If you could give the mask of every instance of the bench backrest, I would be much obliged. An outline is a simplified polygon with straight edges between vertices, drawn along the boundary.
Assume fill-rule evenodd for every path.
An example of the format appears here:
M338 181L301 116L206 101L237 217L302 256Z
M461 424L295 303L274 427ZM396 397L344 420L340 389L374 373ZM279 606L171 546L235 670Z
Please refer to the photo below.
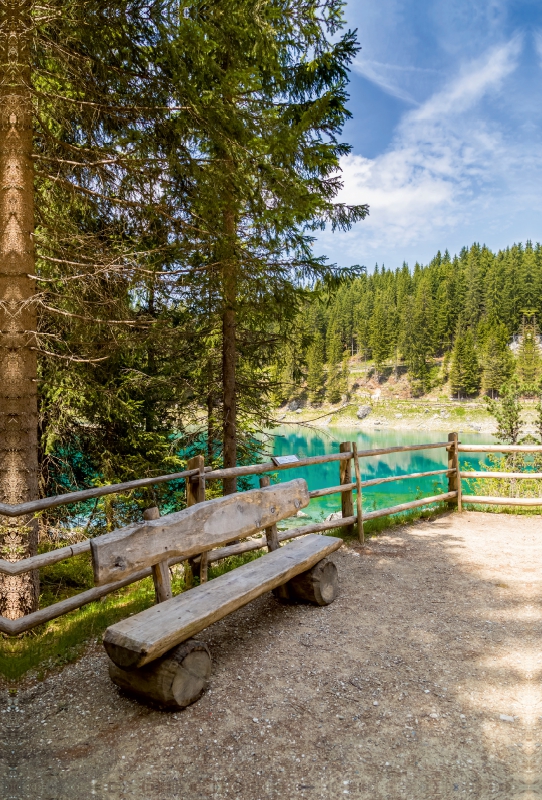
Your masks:
M183 556L189 558L212 549L234 539L245 537L295 514L309 503L309 495L306 481L301 478L285 483L235 494L203 502L155 520L132 524L124 528L91 540L91 546L95 583L101 585L123 579L133 572L158 563L167 558Z

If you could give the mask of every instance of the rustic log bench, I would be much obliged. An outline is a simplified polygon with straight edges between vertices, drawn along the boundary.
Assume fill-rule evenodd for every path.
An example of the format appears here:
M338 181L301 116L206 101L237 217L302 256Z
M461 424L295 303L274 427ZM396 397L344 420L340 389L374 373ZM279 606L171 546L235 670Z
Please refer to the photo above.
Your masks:
M122 688L171 708L182 708L200 698L210 674L211 660L207 646L191 637L215 622L267 592L272 590L281 601L303 601L326 605L334 600L337 588L336 566L325 558L342 545L342 539L310 534L280 547L276 538L276 523L295 514L309 503L307 484L302 478L283 484L269 486L204 502L154 520L134 524L92 540L91 545L95 582L98 586L120 579L152 565L159 599L160 575L164 575L169 558L192 558L226 543L266 529L268 554L143 611L109 627L104 634L104 646L111 660L110 678Z

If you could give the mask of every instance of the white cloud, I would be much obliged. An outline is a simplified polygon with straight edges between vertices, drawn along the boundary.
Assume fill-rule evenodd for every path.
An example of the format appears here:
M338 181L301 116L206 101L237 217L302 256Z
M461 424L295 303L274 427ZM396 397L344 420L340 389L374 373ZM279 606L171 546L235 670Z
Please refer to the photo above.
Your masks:
M396 98L411 104L416 105L416 101L410 93L403 87L398 84L397 79L397 69L377 61L356 59L353 63L353 70L364 77L368 80L376 85L388 94Z
M361 244L365 256L426 240L435 231L449 231L461 224L465 227L473 213L479 213L499 195L510 198L514 191L511 181L533 170L534 164L519 141L509 140L498 120L492 119L480 109L485 100L499 94L504 82L516 69L522 45L521 37L515 37L505 45L491 50L475 62L469 64L443 89L435 93L423 104L407 112L402 118L390 149L372 159L353 154L342 160L344 186L339 199L348 203L369 203L371 216L346 235L345 243L347 252L359 254Z

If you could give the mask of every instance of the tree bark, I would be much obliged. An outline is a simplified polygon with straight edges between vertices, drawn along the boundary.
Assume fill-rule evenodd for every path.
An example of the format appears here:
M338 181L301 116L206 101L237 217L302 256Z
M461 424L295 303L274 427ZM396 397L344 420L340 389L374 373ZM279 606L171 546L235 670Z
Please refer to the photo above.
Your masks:
M225 237L227 244L227 251L224 255L222 268L223 280L222 350L223 410L223 462L224 468L236 467L237 463L237 430L236 375L237 353L236 326L237 276L237 268L234 251L235 219L232 211L227 210L225 214ZM237 492L237 482L235 477L224 479L223 484L223 491L224 495Z
M33 133L30 82L30 53L32 24L29 0L15 0L0 5L0 376L0 500L12 504L38 498L37 394L37 361L35 342L37 319L35 298L35 261L33 237L34 222L33 189ZM14 577L1 577L0 582L0 613L11 620L37 609L39 591L38 572ZM0 555L11 562L37 553L37 520L29 516L13 519L0 517Z

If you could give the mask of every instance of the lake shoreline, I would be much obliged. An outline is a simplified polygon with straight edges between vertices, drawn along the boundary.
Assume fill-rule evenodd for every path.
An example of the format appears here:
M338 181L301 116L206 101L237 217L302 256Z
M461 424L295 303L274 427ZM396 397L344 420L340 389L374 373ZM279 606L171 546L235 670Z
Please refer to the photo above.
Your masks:
M428 430L433 431L459 431L463 430L473 433L483 433L496 434L496 425L492 420L485 423L472 423L451 424L445 420L422 419L418 421L410 420L383 420L379 418L371 420L336 419L331 415L323 420L312 421L308 419L299 418L293 419L277 419L277 425L299 425L325 429L329 427L340 428L357 428L361 431L395 430L400 431Z
M352 404L338 409L332 409L327 413L319 414L317 409L299 409L294 412L278 413L275 419L276 425L294 425L309 426L316 429L339 428L354 428L364 432L383 430L406 431L461 431L477 433L495 434L497 427L495 420L482 408L469 408L468 416L463 407L453 409L453 412L435 413L433 409L426 411L407 413L397 412L396 407L382 406L372 407L369 413L362 420L357 417L358 404Z

